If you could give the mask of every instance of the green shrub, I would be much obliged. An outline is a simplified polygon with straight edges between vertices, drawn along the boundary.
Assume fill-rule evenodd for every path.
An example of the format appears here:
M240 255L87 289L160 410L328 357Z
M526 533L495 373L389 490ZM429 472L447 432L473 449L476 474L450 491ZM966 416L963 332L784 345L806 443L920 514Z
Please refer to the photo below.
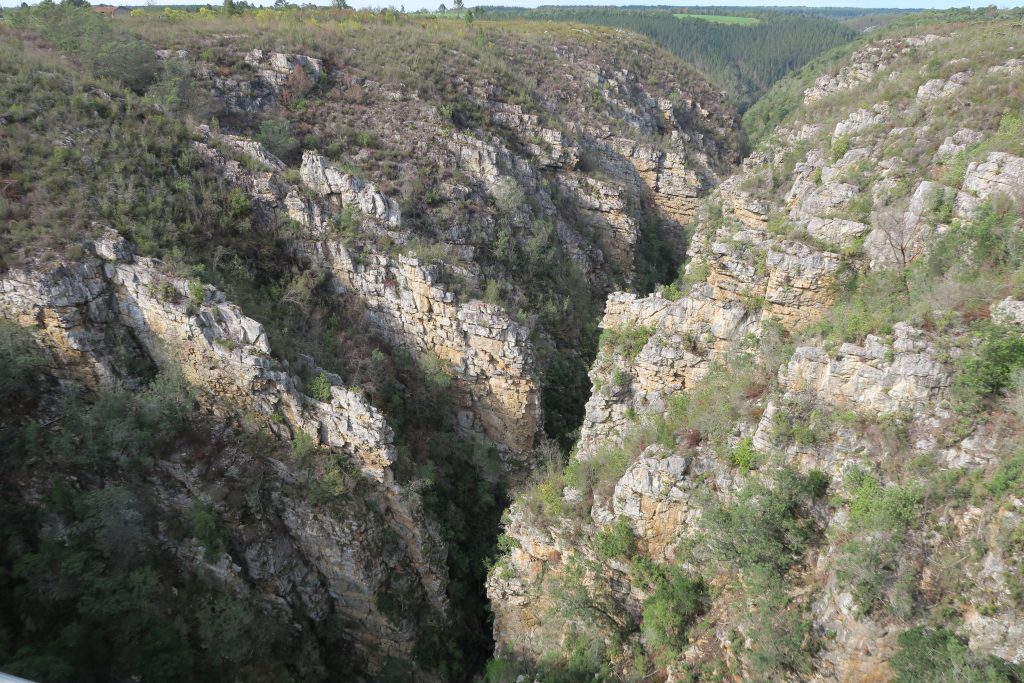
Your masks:
M746 656L755 680L766 681L800 679L812 669L811 656L815 649L810 620L805 615L800 606L791 599L783 577L767 565L754 565L744 571L743 582L748 610L741 618L746 626L745 630L751 644Z
M706 282L710 272L710 266L703 260L691 261L688 267L681 267L676 287L682 295L686 295L697 285Z
M430 387L437 391L444 391L451 387L453 381L451 375L448 373L445 362L435 353L431 352L426 352L420 358L420 367L424 378Z
M686 393L680 392L669 398L667 415L668 429L676 433L684 432L708 442L724 460L731 459L731 453L728 448L728 438L737 422L744 414L748 393L753 385L761 381L758 368L753 365L748 355L732 356L730 366L713 364L708 373Z
M230 215L236 219L244 217L250 212L251 208L249 197L239 188L232 188L228 194L228 207Z
M1024 671L1021 667L992 656L974 652L952 632L946 629L929 629L922 627L915 627L901 634L898 639L898 649L889 662L895 674L894 683L1016 683L1024 678Z
M868 334L891 334L894 323L908 316L909 302L905 287L906 281L902 274L894 270L885 270L858 276L850 280L842 292L843 296L836 302L824 319L805 328L805 334L810 337L818 337L833 345L845 342L862 343Z
M825 472L818 470L811 470L807 475L807 489L812 498L820 498L826 495L830 484L830 478Z
M953 394L963 409L970 411L979 411L984 400L999 393L1010 386L1015 372L1024 367L1024 338L1013 328L995 325L987 325L981 329L978 335L982 340L981 345L975 353L964 357L959 364L959 371L953 387Z
M12 24L30 28L47 38L48 42L73 55L90 69L96 76L120 82L137 94L142 94L156 78L160 65L151 46L124 31L116 22L109 22L87 8L67 5L55 5L51 3L36 6L13 14Z
M1018 494L1024 490L1024 448L1019 448L1014 454L1000 464L986 479L983 484L986 494L998 496L1008 493Z
M307 382L305 388L305 393L316 400L322 402L330 402L331 398L331 383L322 372Z
M794 442L802 446L809 446L826 441L832 434L832 422L830 417L823 409L812 407L811 401L795 398L789 398L782 401L773 417L773 436L782 443Z
M292 130L291 125L287 119L273 118L265 118L261 124L255 139L263 144L272 154L287 162L293 158L300 145Z
M197 539L204 548L207 559L213 559L223 552L224 546L220 522L214 511L209 506L195 501L190 509L190 525L191 535Z
M516 683L517 679L529 670L523 667L513 660L499 655L488 661L483 676L484 683Z
M740 469L741 473L746 474L755 463L758 455L753 447L752 438L746 437L739 441L732 451L731 456L731 460L732 464Z
M653 333L653 329L645 327L629 326L621 328L608 328L602 331L599 343L601 348L610 351L619 353L629 359L635 358L645 346Z
M849 135L842 135L832 140L829 152L829 158L831 163L835 163L842 159L849 150L850 148L850 139Z
M715 497L710 498L705 505L700 524L703 531L702 542L715 557L735 564L744 569L758 565L771 568L781 573L802 556L809 544L819 534L810 515L809 506L821 489L818 476L813 479L785 466L774 473L770 486L756 479L749 480L740 491L733 503L725 503Z
M642 616L642 632L649 648L655 651L664 650L678 652L685 648L687 631L698 616L706 611L710 603L708 588L702 579L689 577L685 571L677 567L672 567L665 570L664 575L660 577L653 592L644 600Z
M953 218L953 212L955 207L956 191L950 188L942 187L935 187L927 199L927 209L932 220L940 223L947 224L951 222Z
M194 305L201 305L205 300L205 291L201 282L194 280L188 282L188 292L189 298Z
M847 207L847 211L851 220L867 224L871 223L871 214L874 204L874 200L870 190L863 190L855 198L850 201Z
M171 282L164 282L156 286L153 293L163 302L168 303L176 303L180 298L180 292Z
M848 484L853 492L850 504L849 524L854 530L903 531L911 527L919 518L920 488L914 484L882 487L877 478L857 471L848 477Z
M852 493L849 505L848 530L852 537L842 546L842 552L837 562L837 578L849 586L859 612L865 616L882 610L903 619L912 616L917 595L918 567L913 556L906 553L905 542L907 533L917 522L921 513L920 507L921 489L915 484L882 487L874 476L859 471L850 473L847 483Z
M565 484L581 491L585 496L592 493L596 489L610 489L622 476L635 455L638 455L635 448L628 452L625 447L609 446L599 449L597 453L585 459L573 458L565 470L564 476Z
M26 403L30 404L38 398L40 386L37 375L45 369L46 360L41 350L36 344L28 330L8 321L0 320L0 428L4 423L4 419L10 415L23 411Z
M610 528L599 531L594 538L593 546L598 555L606 559L615 558L630 558L636 551L636 537L627 517L620 516Z
M663 297L671 301L676 301L680 299L684 296L683 290L676 281L664 286L660 291Z
M879 612L891 614L904 620L913 616L917 596L918 574L916 564L906 556L906 550L902 535L884 532L863 535L846 542L836 563L838 580L849 587L858 613L863 616L872 616Z

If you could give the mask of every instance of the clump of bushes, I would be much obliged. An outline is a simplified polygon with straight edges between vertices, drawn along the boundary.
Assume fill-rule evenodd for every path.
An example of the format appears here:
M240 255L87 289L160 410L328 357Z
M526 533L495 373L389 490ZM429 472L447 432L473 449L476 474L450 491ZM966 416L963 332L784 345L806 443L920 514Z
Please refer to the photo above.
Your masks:
M845 275L836 282L840 297L824 319L805 328L805 337L822 339L829 347L844 342L862 342L868 334L891 335L895 323L904 319L935 323L935 310L959 312L975 317L979 316L979 306L1010 290L1021 278L1024 265L1024 233L1017 204L1000 196L994 196L981 203L972 221L961 223L954 221L951 229L935 240L927 254L910 262L906 268Z
M915 608L918 566L916 556L907 552L906 536L919 520L921 492L920 488L912 484L900 486L882 486L877 477L858 471L849 476L847 482L850 492L848 531L850 536L837 563L839 580L849 585L858 610L866 615L882 611L904 618L909 617Z
M263 120L255 139L260 142L273 154L287 163L293 161L300 145L292 130L291 125L287 119L269 117Z
M758 680L774 680L809 669L812 651L810 620L805 617L803 607L789 598L785 575L790 567L801 559L821 534L811 515L811 506L826 493L829 478L819 471L804 475L789 467L781 467L766 480L750 478L731 503L710 495L704 504L700 534L681 551L689 554L689 561L698 563L706 559L717 560L739 571L748 608L743 621L751 646L745 657Z
M821 408L814 407L810 401L797 398L787 398L781 402L773 418L773 433L775 438L783 443L795 443L802 446L810 446L824 441L830 437L832 432L832 422L828 413Z
M190 527L192 536L196 538L204 548L206 559L214 559L223 552L224 545L220 523L216 514L210 506L195 501L190 509Z
M96 76L120 82L139 95L156 79L160 66L152 47L123 30L114 22L107 21L87 7L80 8L64 4L41 4L12 13L10 20L15 26L29 28L45 36L48 41L87 65Z
M205 300L205 291L201 282L194 280L188 282L187 289L190 301L195 305L201 305Z
M689 293L693 287L706 281L710 273L710 267L705 260L699 260L680 267L677 277L673 282L661 288L661 293L667 300L676 301ZM721 207L717 204L719 217L721 214Z
M980 326L976 333L981 343L975 352L963 358L959 364L959 370L953 389L953 394L963 410L973 413L980 411L986 399L997 395L1011 386L1016 372L1024 367L1024 339L1015 329L1005 326L986 324Z
M629 359L635 358L645 346L653 333L651 328L639 326L629 326L620 328L608 328L602 331L599 343L601 349L621 354Z
M593 541L593 546L598 555L606 559L613 558L631 558L636 551L636 537L627 517L620 516L611 527L598 532Z
M331 383L322 372L307 382L305 388L305 393L316 400L325 403L331 401Z
M30 404L38 399L38 391L34 390L39 375L46 367L45 357L26 329L5 320L0 320L0 429L5 425L5 420L11 415L24 410L26 404Z
M710 597L707 585L702 578L692 576L679 566L656 565L648 560L639 566L638 579L651 591L643 604L641 630L649 650L658 653L678 653L686 646L687 632L698 616L704 613L710 605Z
M850 139L849 135L842 135L832 140L829 152L829 158L831 163L835 163L842 159L849 150L850 148Z
M1024 678L1024 668L991 656L973 652L965 642L948 629L931 629L923 627L916 627L903 632L898 639L898 650L889 662L896 675L894 681L898 683L1014 683Z
M725 503L713 496L705 503L701 523L703 533L701 544L715 558L745 568L761 565L782 573L799 559L819 533L810 515L810 505L826 491L828 481L822 474L804 475L789 467L783 467L774 472L769 483L751 478L737 495L735 502Z

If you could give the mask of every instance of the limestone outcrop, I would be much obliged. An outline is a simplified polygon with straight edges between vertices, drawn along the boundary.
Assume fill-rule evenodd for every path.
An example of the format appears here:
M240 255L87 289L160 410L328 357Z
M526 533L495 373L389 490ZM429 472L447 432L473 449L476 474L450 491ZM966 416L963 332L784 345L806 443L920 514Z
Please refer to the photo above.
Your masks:
M971 217L979 204L983 200L995 194L1002 194L1019 201L1024 195L1024 158L1004 153L995 152L988 155L985 161L968 164L962 187L956 197L956 215L963 217Z
M467 433L478 433L503 446L509 471L525 472L534 441L541 428L539 392L534 376L534 361L529 329L509 318L499 307L479 301L462 302L442 284L442 267L424 262L416 257L373 252L341 241L332 223L338 212L352 206L353 218L365 230L400 237L401 215L397 202L378 191L371 183L340 171L321 156L306 152L299 175L312 196L306 195L298 186L288 185L267 152L251 141L241 145L229 138L229 143L241 152L270 160L267 171L248 172L207 145L201 148L210 163L218 167L266 211L282 210L302 228L292 239L302 258L330 272L338 289L356 294L367 306L371 324L398 347L438 357L442 369L452 377L461 396L458 423ZM262 187L274 188L272 192L259 192Z
M459 423L465 430L481 432L497 443L508 447L508 468L522 467L526 463L516 462L530 453L541 424L538 389L533 378L533 358L528 329L508 317L499 307L479 301L458 302L456 296L441 286L438 268L423 263L414 256L373 256L358 264L341 241L306 242L304 248L311 258L327 265L341 286L358 294L368 307L372 322L399 346L438 357L463 393Z
M307 150L303 155L302 165L300 169L301 178L304 185L336 204L339 209L354 208L366 215L380 221L389 227L401 227L401 212L397 202L378 191L374 185L352 175L341 171L332 165L323 157Z
M854 53L835 75L823 75L817 78L814 85L804 91L804 104L809 104L837 92L854 88L873 79L876 74L889 66L899 57L907 54L914 48L925 46L947 38L932 33L918 36L911 36L906 39L887 39L872 43Z
M721 353L734 349L749 334L758 335L763 321L774 321L788 329L797 329L819 318L829 308L842 257L794 240L781 239L763 230L749 229L741 224L719 228L709 244L697 235L689 269L704 271L706 279L674 302L658 294L643 298L617 293L609 298L601 327L608 332L644 333L643 346L632 358L616 354L614 348L602 350L590 376L597 389L591 394L580 438L579 454L593 453L597 443L617 438L624 428L626 415L663 409L669 396L694 384Z
M264 329L211 286L166 275L159 260L135 256L129 244L109 228L89 248L94 255L79 262L63 262L7 272L0 282L0 315L30 328L56 361L58 371L91 387L133 382L132 368L125 359L177 370L199 390L200 400L211 413L227 419L252 414L264 419L270 429L286 440L302 431L328 452L349 459L370 482L367 495L378 500L383 517L376 529L339 522L310 509L285 506L281 513L289 534L287 543L319 577L317 585L300 589L308 596L328 594L332 608L365 625L354 637L364 646L371 669L379 669L388 654L408 656L416 638L409 625L397 624L379 612L375 602L389 571L371 552L373 537L386 530L400 540L400 554L392 561L414 575L439 619L447 612L443 546L420 509L406 501L390 470L397 457L391 429L382 415L359 393L344 387L335 375L319 373L329 384L329 400L319 400L304 393L301 382L273 358ZM249 579L298 590L291 579L261 564L259 548L253 547L254 573ZM293 560L278 571L295 571ZM326 614L322 606L312 610L313 616ZM282 464L284 478L292 476Z
M1022 225L1001 195L1019 204L1024 198L1024 167L1005 134L1015 117L977 131L945 120L966 111L964 99L986 86L996 93L1016 66L998 49L931 80L917 67L917 52L944 51L959 37L929 34L872 41L804 92L804 106L696 207L685 277L647 296L615 291L607 298L584 423L568 466L516 500L505 523L507 551L488 577L498 651L530 661L566 651L589 637L617 644L606 665L624 676L637 661L669 680L703 680L707 660L717 658L717 676L759 680L746 658L767 634L745 618L764 614L766 594L747 595L758 567L726 563L702 533L722 534L732 513L734 543L758 547L766 538L743 537L746 525L780 470L807 474L818 482L820 496L802 513L817 539L787 571L786 592L774 614L797 613L805 626L806 669L777 672L771 680L892 680L898 669L893 656L908 649L899 636L915 627L943 633L980 662L1024 662L1016 576L1024 558L1006 531L1021 520L1021 496L1002 485L1007 469L1018 467L1021 405L1019 379L1007 379L979 405L967 399L1003 343L1016 348L1015 330L1024 330L1024 303L1004 279L989 295L947 276L948 293L904 289L924 299L912 309L900 301L906 320L876 324L871 335L849 329L890 303L849 297L834 311L843 286L936 268L946 248L971 253L960 243L986 199L1019 231ZM648 592L658 571L703 576L714 596L668 667L661 666L647 623L662 604ZM837 93L901 78L912 80L911 97L857 104L853 111L836 111L838 102L815 104ZM589 597L593 619L574 608L581 594ZM970 302L958 298L960 285L971 291ZM905 519L892 505L914 510ZM648 186L653 166L641 166ZM717 388L728 407L715 406Z

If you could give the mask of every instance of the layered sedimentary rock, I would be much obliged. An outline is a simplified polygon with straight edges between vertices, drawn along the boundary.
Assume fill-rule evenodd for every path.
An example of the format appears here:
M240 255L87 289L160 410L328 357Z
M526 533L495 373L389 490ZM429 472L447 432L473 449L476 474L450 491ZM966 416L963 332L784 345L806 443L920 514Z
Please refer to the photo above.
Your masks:
M902 39L887 39L871 43L851 55L847 63L842 66L835 75L827 74L817 78L814 85L804 91L804 103L808 104L838 92L856 87L872 80L878 72L888 67L901 56L909 54L913 48L928 46L947 37L931 34L926 34Z
M306 241L301 248L315 261L326 265L342 287L357 293L370 309L370 319L399 346L438 356L464 395L458 423L466 429L479 431L495 442L508 447L514 459L528 453L541 426L538 389L533 378L533 358L528 329L512 320L497 306L478 301L462 303L440 284L440 267L427 265L413 256L370 255L357 261L342 241ZM397 224L398 207L368 186L363 186L361 199L345 199L344 190L352 184L319 159L306 154L301 175L306 185L328 198L341 194L343 203L357 201L364 214L383 223Z
M629 630L642 615L650 560L701 574L713 584L716 596L670 667L658 671L669 680L701 679L707 657L718 656L735 679L759 679L742 664L744 649L756 647L740 617L722 610L759 610L758 596L745 606L730 593L750 569L709 579L702 557L684 552L712 502L732 504L746 481L768 482L778 466L823 474L829 493L809 513L823 540L790 570L787 602L802 609L814 647L806 671L777 674L780 680L847 681L892 680L899 636L914 624L931 629L935 596L955 594L946 604L957 616L942 623L978 655L1022 663L1021 622L1010 588L1022 560L1019 546L1005 541L1024 510L1017 494L998 498L994 482L970 500L930 501L958 481L986 481L1016 453L1020 422L1019 387L1009 384L986 405L992 416L967 415L961 397L966 372L984 342L960 313L942 308L944 292L928 292L916 317L845 343L830 336L847 321L839 317L821 333L812 324L827 316L847 278L909 267L978 215L980 205L1001 195L1019 202L1024 182L1020 158L1008 152L978 152L978 144L1009 144L994 130L948 127L937 137L926 123L966 109L961 102L982 75L1011 76L1016 64L972 65L935 82L917 75L918 97L871 104L838 114L815 102L839 92L917 72L910 52L947 45L947 37L926 35L877 41L854 53L835 75L824 75L804 95L810 113L782 126L703 202L690 245L686 279L653 295L610 294L601 325L605 340L590 374L593 385L581 434L567 475L512 506L505 528L511 548L488 577L499 651L536 660L575 643L582 616L566 617L565 586L583 584L596 608L621 615L626 625L596 618L591 623L623 639L609 666L628 671L629 648L648 644L645 628ZM752 384L717 446L688 423L667 435L675 410L707 410L715 395L699 394L701 408L668 399L698 386L714 362L741 367L740 357L767 366L776 379ZM858 583L857 542L878 553L894 538L902 538L897 554L876 561L886 592L898 585L919 597L919 611L903 612L898 596L873 611L865 608L864 586ZM916 518L902 537L884 523L879 530L864 521L865 507L890 495L916 500ZM1024 330L1024 304L999 290L989 312L1001 330ZM797 342L780 357L758 355L764 340L790 337ZM624 554L607 544L625 528L634 547ZM600 480L582 492L569 483L589 476ZM857 489L865 481L878 486L876 497Z
M597 443L622 433L627 414L663 409L669 396L692 385L721 353L735 349L748 334L758 334L763 321L772 320L788 329L796 329L822 316L833 300L833 288L841 261L840 256L794 240L781 239L763 231L734 226L719 228L709 246L694 247L690 270L705 269L707 278L675 302L658 295L641 298L621 293L610 296L601 326L605 330L645 334L643 346L632 359L604 348L590 376L598 387L591 395L580 439L579 452L585 455L594 451Z
M353 218L364 230L377 230L400 237L401 215L397 203L360 178L339 171L321 156L305 153L299 176L313 195L305 197L298 186L289 185L276 170L251 172L241 168L238 162L225 158L201 142L201 152L239 186L246 189L265 211L282 210L303 228L292 240L305 259L330 271L340 289L356 294L367 305L370 322L396 345L421 354L435 354L462 394L459 424L465 431L481 433L506 449L508 469L522 469L540 428L539 391L533 376L533 352L527 328L509 318L499 307L479 301L461 302L442 282L440 266L427 264L412 256L368 253L337 238L332 226L337 212L353 206ZM271 154L250 142L240 147L231 137L227 141L242 152L255 158L270 157L269 169L277 169ZM258 192L263 187L275 188L270 194Z
M371 321L399 346L438 356L463 393L459 424L469 431L480 431L497 443L507 446L513 459L529 453L540 426L539 397L533 373L532 349L527 328L509 318L499 307L479 301L459 303L456 296L440 286L438 268L424 264L414 257L373 256L358 265L342 242L309 242L305 247L313 258L327 265L344 288L357 292L369 309Z
M298 590L315 620L336 611L363 625L350 633L371 671L378 670L389 655L408 657L417 636L411 625L396 622L379 611L375 602L392 572L411 572L440 620L447 612L444 548L420 510L406 502L389 469L397 457L390 426L362 395L341 385L340 378L321 372L329 385L330 400L321 401L302 392L301 383L274 359L263 326L243 313L214 288L164 274L160 261L135 256L130 246L112 229L90 246L94 257L9 271L0 282L0 314L29 328L51 354L60 374L92 386L131 384L142 360L180 373L199 390L200 401L214 414L226 419L255 414L283 439L302 431L328 451L350 460L369 481L366 495L380 504L376 529L364 521L339 519L312 509L304 501L284 499L277 513L286 530L287 559L266 557L268 537L247 548L249 575L228 566L225 580L243 583L247 591L260 584L283 596ZM395 534L400 550L394 558L377 558L371 551L381 533ZM296 474L280 463L279 472L285 483Z

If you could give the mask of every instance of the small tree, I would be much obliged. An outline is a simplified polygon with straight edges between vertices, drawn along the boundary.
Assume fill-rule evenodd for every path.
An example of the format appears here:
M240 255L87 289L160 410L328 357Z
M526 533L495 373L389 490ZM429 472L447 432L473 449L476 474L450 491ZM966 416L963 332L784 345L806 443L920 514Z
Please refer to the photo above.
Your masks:
M460 10L464 9L464 0L454 0L453 7L456 10Z
M441 3L438 8L438 13L443 13L447 11L447 8L445 4Z
M872 222L873 226L878 232L881 238L883 257L897 268L901 274L901 278L904 291L909 293L909 285L906 268L916 255L914 248L918 232L917 220L908 220L905 210L906 204L902 202L888 207L883 210L875 212Z

